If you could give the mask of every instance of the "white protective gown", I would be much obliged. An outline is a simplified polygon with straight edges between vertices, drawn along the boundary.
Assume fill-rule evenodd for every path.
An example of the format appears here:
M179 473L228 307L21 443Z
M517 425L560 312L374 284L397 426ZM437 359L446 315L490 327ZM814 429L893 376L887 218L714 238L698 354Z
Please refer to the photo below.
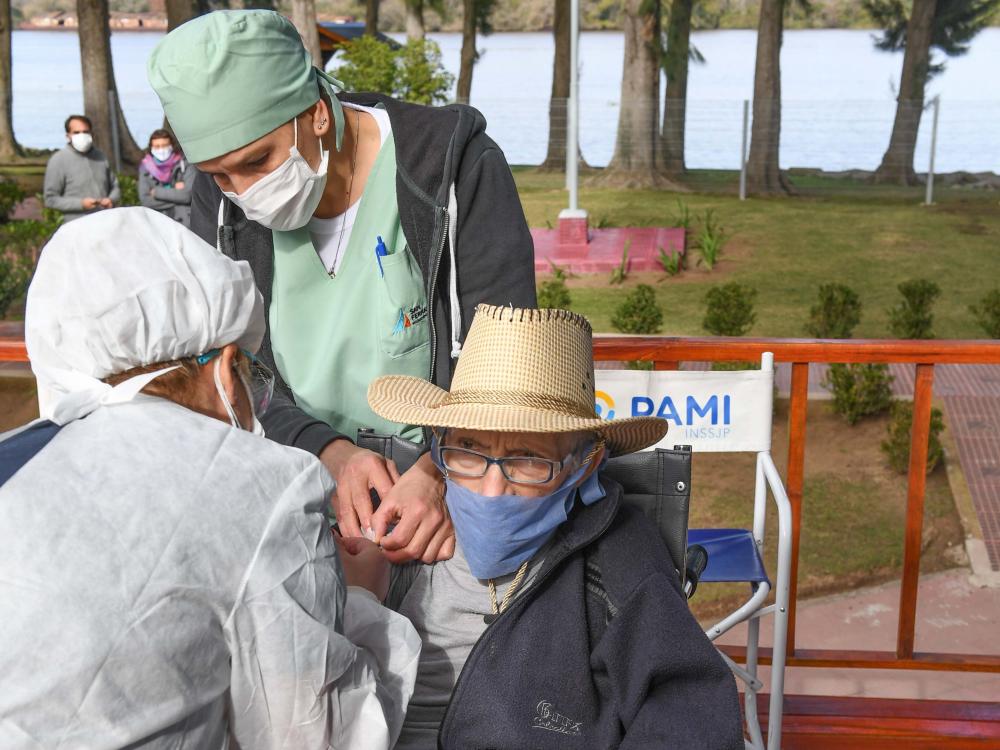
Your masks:
M0 489L0 747L4 749L225 748L233 738L240 748L340 748L360 750L391 747L413 689L420 641L408 620L379 606L368 592L344 591L340 564L323 514L333 483L313 455L279 445L161 399L140 395L134 402L102 407L67 426Z

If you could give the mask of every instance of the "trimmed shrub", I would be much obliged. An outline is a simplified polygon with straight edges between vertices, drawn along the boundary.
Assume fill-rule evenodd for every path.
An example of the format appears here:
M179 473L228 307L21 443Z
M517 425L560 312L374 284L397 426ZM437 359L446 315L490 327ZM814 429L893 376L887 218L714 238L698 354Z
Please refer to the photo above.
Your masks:
M819 286L819 300L810 310L810 318L805 327L807 333L815 338L832 339L847 339L852 337L853 331L860 321L862 307L858 294L850 288L842 284L830 283Z
M26 194L22 188L14 181L6 179L0 179L0 223L8 222L10 214L16 206L26 198Z
M892 415L887 428L887 439L881 443L881 448L892 468L900 474L906 474L909 469L912 424L913 418L913 403L906 401L897 401L892 406ZM940 463L945 454L939 437L944 429L943 415L940 409L931 408L930 429L926 472L930 474Z
M986 332L987 336L992 339L1000 339L1000 288L994 288L981 299L978 305L973 305L968 308L982 329Z
M640 284L633 291L629 292L615 310L611 320L612 326L621 333L630 334L652 334L657 333L662 329L664 315L656 300L653 288L648 285Z
M886 364L831 364L823 382L830 388L833 394L833 410L844 418L852 426L863 417L885 413L892 405L891 386L893 379Z
M332 74L342 81L348 91L372 91L387 94L406 101L428 105L446 103L454 77L442 65L440 48L435 42L428 40L416 40L408 42L397 49L393 49L370 36L362 36L343 45L341 57L342 63Z
M890 330L895 337L906 339L930 339L935 337L932 330L933 320L932 305L940 293L940 287L934 282L924 279L915 279L900 283L897 288L903 298L900 302L889 310Z
M734 281L726 284L710 288L705 296L706 313L702 323L705 330L715 336L742 336L750 330L757 318L753 308L758 291L754 288Z
M119 205L123 207L142 205L138 193L138 182L135 176L123 173L118 173L118 180L121 193L121 200Z
M568 309L571 304L571 299L569 291L564 280L560 278L555 278L541 284L538 289L537 298L539 308L547 308Z
M4 318L12 305L24 296L32 275L32 265L30 261L14 253L6 252L0 255L0 319Z

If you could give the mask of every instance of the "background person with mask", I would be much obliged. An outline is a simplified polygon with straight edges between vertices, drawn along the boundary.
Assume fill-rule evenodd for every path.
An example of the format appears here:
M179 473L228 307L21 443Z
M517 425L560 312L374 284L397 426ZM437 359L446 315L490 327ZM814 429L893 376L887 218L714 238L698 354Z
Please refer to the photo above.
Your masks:
M142 205L165 214L186 226L190 226L190 208L193 183L197 171L185 158L177 147L171 134L166 129L158 129L151 134L146 152L140 163L138 171L138 193Z
M622 505L622 487L599 473L604 455L628 454L655 444L667 433L667 420L649 416L606 421L594 416L593 334L587 320L569 311L479 306L448 392L418 377L386 376L371 383L368 402L382 417L434 427L433 459L447 480L446 498L459 542L453 558L430 566L414 564L397 569L387 603L412 620L424 642L416 685L397 750L484 748L668 748L738 750L743 747L740 707L733 675L690 612L666 546L643 512Z
M27 296L26 344L38 385L41 420L0 441L0 745L5 750L45 748L222 748L230 735L243 750L279 748L387 749L395 739L412 686L420 642L408 621L377 604L385 589L377 560L371 575L355 575L355 560L380 553L360 539L344 554L347 582L369 585L372 593L346 587L325 514L332 480L314 457L261 438L255 413L266 408L273 381L253 357L264 332L262 301L247 265L227 259L176 222L144 207L108 211L62 227L45 248Z
M117 176L111 168L103 152L93 146L92 123L85 115L71 115L65 122L67 145L51 156L47 164L44 179L43 195L45 207L62 211L64 221L69 221L99 210L111 208L120 203L121 197Z
M456 105L437 108L406 104L378 94L342 94L334 81L314 67L293 24L275 12L252 10L212 12L187 22L167 35L148 60L149 79L186 154L203 174L195 183L191 228L231 257L248 260L266 303L269 327L260 354L278 375L274 406L264 420L269 438L318 454L338 483L335 511L344 535L359 536L368 525L393 559L436 559L450 556L455 541L441 501L443 485L428 456L398 478L380 457L351 443L360 427L422 440L421 428L384 419L370 410L364 397L370 380L382 374L410 374L446 385L477 302L531 306L535 301L532 242L510 171L501 151L485 133L485 119L472 108ZM373 517L369 488L377 490L383 503ZM398 522L391 536L381 537L392 522Z

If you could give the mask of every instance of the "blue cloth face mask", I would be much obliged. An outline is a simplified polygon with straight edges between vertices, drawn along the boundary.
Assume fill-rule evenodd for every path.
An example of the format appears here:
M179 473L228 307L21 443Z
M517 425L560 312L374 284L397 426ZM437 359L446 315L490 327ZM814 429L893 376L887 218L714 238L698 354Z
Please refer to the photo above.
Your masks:
M549 540L559 525L566 521L579 489L582 502L588 505L604 497L605 493L598 480L598 471L594 471L578 489L577 484L588 469L589 461L572 473L550 494L538 498L515 495L482 496L447 478L445 497L458 540L473 575L480 580L496 578L516 571L521 564L535 555ZM443 472L435 438L431 447L434 461Z

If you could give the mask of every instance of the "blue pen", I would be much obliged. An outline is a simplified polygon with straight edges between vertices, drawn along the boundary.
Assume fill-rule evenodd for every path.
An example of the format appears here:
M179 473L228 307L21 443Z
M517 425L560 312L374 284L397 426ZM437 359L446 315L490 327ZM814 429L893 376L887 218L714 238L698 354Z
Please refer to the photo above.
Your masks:
M388 255L388 251L381 236L377 236L377 243L375 249L375 254L378 264L380 275L380 277L384 277L384 272L381 260L381 257Z

